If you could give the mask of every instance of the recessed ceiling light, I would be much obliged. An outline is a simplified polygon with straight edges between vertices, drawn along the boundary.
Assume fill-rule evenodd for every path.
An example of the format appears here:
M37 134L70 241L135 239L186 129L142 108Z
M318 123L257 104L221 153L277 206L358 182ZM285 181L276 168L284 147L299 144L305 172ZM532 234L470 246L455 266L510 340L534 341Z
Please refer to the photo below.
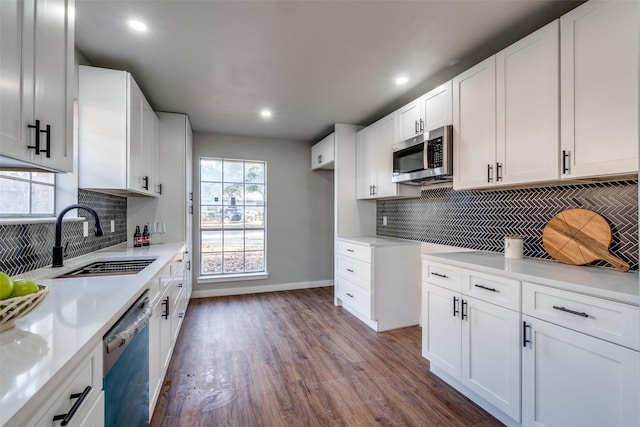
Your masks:
M404 76L398 76L395 81L397 85L402 85L407 83L408 81L408 77Z
M272 111L268 109L263 109L260 113L263 118L270 118L272 115Z
M128 23L128 24L131 28L141 32L143 32L147 31L147 25L142 22L135 20L130 20Z

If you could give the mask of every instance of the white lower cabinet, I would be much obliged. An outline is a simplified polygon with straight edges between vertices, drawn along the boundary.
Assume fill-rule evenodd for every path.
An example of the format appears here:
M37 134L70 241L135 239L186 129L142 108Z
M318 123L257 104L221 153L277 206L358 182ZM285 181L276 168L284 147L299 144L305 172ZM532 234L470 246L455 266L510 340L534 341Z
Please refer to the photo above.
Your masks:
M431 361L432 366L436 366L515 420L520 420L520 313L516 311L463 294L459 291L464 288L460 281L452 281L447 288L423 281L423 356ZM485 276L483 287L496 289ZM499 291L484 290L489 297L499 295ZM474 276L463 271L461 275L463 281ZM431 273L446 275L437 271L437 267L431 265ZM502 283L505 279L495 278L496 283ZM511 285L519 286L519 282L512 281ZM447 289L452 287L458 290Z

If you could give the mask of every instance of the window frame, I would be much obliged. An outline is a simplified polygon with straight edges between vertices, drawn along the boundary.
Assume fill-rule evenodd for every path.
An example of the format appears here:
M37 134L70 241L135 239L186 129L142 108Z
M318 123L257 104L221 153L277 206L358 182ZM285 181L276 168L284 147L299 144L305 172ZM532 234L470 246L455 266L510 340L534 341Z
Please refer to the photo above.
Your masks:
M198 203L198 223L199 264L198 283L208 283L268 278L267 255L267 214L268 194L267 161L263 160L256 160L203 156L199 158L198 169L199 198ZM243 231L242 251L244 272L225 272L225 253L241 251L225 251L224 244L224 237L225 231ZM223 187L232 184L242 184L244 197L241 204L231 204L225 203L224 191L221 192L221 199L219 204L208 204L203 201L203 184L214 184L215 182ZM202 227L203 209L208 206L220 208L220 215L229 207L239 207L243 209L242 227L230 226L222 220L218 222L218 226ZM246 204L246 186L253 183L246 181L246 165L252 163L262 164L264 174L264 181L256 184L262 185L264 189L262 193L262 205ZM202 169L203 161L213 161L222 161L222 173L220 181L203 180ZM243 162L243 175L242 182L225 181L224 166L224 161L231 162ZM203 234L210 231L219 231L221 236L221 252L203 251ZM255 207L262 209L262 227L248 227L246 220L246 208ZM245 263L247 252L262 252L262 269L257 271L247 271ZM212 253L221 254L221 264L219 273L204 272L205 256ZM246 231L262 231L262 250L247 250Z
M57 192L58 186L58 181L55 173L44 171L18 170L2 170L0 173L0 180L16 181L28 184L28 190L25 195L29 209L28 213L21 213L17 212L9 213L0 212L0 220L11 219L30 219L55 218L56 212L56 204L58 200ZM49 187L52 189L52 211L45 213L33 213L33 193L32 188L34 184ZM52 177L52 182L46 182L34 180L32 175L35 173L49 173ZM7 175L1 172L13 172L28 173L28 178L24 178Z

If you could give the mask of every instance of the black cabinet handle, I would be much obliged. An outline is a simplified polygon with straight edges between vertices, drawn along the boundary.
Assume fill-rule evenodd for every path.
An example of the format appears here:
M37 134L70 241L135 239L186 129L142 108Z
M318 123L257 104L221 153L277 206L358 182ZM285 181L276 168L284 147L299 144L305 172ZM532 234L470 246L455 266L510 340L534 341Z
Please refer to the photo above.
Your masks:
M500 292L494 288L487 287L483 285L481 285L475 284L474 286L479 288L494 292Z
M417 119L415 122L415 134L418 134L419 132L419 125Z
M349 252L353 253L355 251L351 249L346 249L347 252Z
M29 128L35 129L35 144L31 146L27 146L27 148L35 150L35 154L38 155L40 154L40 135L41 131L40 124L40 120L36 120L34 125L28 125L28 129Z
M62 420L60 426L67 426L87 396L91 389L91 386L86 386L82 393L76 393L70 395L70 399L77 399L67 414L55 415L53 418L53 422L57 421Z
M149 177L147 176L143 176L142 179L143 183L142 187L144 188L142 189L148 190L149 188Z
M421 118L420 121L420 132L424 132L424 122Z
M527 321L523 321L523 347L527 348L527 343L531 343L531 340L527 338L527 328L528 328L532 327L525 322Z
M317 156L318 158L318 164L321 164L322 163L322 159L323 157L321 154Z
M493 174L493 167L490 163L488 166L487 164L487 181L488 183L492 182L493 178L492 176Z
M354 273L354 270L349 268L348 268L345 270L351 273Z
M466 308L468 304L465 300L461 300L461 307L462 305L461 312L461 319L463 320L469 317L466 310L464 309Z
M162 195L162 184L158 184L158 188L157 193L160 195Z
M496 165L496 181L502 181L502 167L503 167L502 163L497 162Z
M588 314L584 312L580 312L565 308L566 307L552 306L553 308L554 309L572 314L583 317L588 318L589 316Z
M162 302L162 303L164 306L164 310L162 316L163 317L166 319L168 319L169 315L169 297L167 296Z
M190 192L189 195L189 201L193 201L193 192Z
M191 261L189 261L191 260L187 261L187 270L190 271L190 269Z
M45 152L47 158L50 158L51 137L51 126L47 124L45 130L40 130L40 132L45 133L46 137L45 141L46 147L46 149L42 149L38 150L41 152Z
M346 293L346 295L352 298L354 298L354 295L350 293Z
M563 150L562 153L562 173L564 174L569 173L568 161L570 156L570 152L568 151Z
M454 296L453 299L453 315L455 318L459 311L457 307L457 303L459 299L458 298Z
M450 278L446 275L434 272L431 272L430 274L438 277L445 278Z

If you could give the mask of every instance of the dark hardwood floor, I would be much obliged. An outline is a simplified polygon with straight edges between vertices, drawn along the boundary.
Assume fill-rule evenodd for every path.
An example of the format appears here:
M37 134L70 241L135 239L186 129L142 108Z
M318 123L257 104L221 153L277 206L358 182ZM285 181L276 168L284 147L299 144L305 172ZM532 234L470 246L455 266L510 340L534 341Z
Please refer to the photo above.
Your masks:
M151 426L248 426L286 427L319 426L498 426L503 425L428 371L428 361L421 357L421 330L418 326L378 333L371 330L345 310L333 305L333 287L304 290L191 300L152 420Z

